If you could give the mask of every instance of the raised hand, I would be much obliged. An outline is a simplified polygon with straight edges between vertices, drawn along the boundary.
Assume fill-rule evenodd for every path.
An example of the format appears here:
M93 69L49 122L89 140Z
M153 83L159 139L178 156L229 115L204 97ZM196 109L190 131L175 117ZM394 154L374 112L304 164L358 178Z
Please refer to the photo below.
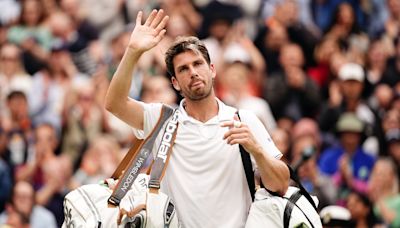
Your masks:
M161 8L160 10L153 10L143 25L142 20L143 13L141 10L138 14L136 20L136 24L134 29L131 35L129 43L129 47L135 50L144 52L152 48L158 44L164 36L166 32L165 27L169 18L166 14L164 17L164 12Z

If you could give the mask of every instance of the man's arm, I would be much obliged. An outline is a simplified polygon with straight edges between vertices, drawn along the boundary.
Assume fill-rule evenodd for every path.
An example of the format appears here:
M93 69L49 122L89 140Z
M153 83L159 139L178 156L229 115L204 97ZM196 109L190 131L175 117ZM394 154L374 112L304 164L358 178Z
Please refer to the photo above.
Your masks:
M153 10L143 25L142 22L142 12L139 12L136 19L136 24L130 38L129 44L125 51L124 55L113 77L107 92L105 100L105 108L126 123L135 128L143 129L143 109L139 102L128 97L130 86L131 88L132 74L140 57L143 53L157 45L161 40L165 34L166 30L164 29L168 20L168 16L164 16L163 10Z
M259 174L260 174L263 183L266 188L271 191L278 192L281 196L285 193L288 187L290 175L289 170L286 164L282 161L268 154L258 142L252 133L247 124L241 122L240 127L234 127L234 120L229 122L225 122L221 125L224 127L228 127L231 129L224 135L224 139L226 139L228 144L232 145L237 143L242 145L246 151L250 153L254 158L257 164Z

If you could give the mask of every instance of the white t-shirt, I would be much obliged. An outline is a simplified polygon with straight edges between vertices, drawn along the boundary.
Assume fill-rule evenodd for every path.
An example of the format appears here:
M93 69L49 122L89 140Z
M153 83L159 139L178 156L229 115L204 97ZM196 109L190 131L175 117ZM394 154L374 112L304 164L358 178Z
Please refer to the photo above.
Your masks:
M180 112L178 131L173 149L166 172L161 185L161 190L172 198L175 203L180 222L185 227L193 228L198 227L244 227L251 203L251 199L241 159L238 145L228 145L222 136L229 128L220 126L220 122L233 120L236 109L228 106L217 99L219 106L219 114L205 123L199 121L188 116L182 105L184 101L182 101L179 108ZM260 144L269 155L279 159L282 155L276 147L262 124L253 113L241 109L240 114L241 121L246 123L250 128ZM147 104L143 103L144 109L144 131L134 129L135 135L139 138L145 137L149 134L159 118L162 104Z

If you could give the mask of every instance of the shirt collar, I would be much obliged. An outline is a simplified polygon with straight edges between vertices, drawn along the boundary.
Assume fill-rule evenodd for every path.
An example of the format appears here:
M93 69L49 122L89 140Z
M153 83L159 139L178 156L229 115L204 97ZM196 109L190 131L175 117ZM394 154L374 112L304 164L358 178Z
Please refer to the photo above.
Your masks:
M233 117L231 113L227 111L228 106L223 103L220 99L216 98L215 98L218 104L218 112L217 116L214 117L205 123L203 123L195 119L188 115L184 107L184 105L185 99L182 99L179 106L179 110L181 114L179 118L181 122L185 124L186 123L191 122L189 123L200 124L198 123L205 124L213 124L217 123L218 124L223 121L228 121L233 119Z

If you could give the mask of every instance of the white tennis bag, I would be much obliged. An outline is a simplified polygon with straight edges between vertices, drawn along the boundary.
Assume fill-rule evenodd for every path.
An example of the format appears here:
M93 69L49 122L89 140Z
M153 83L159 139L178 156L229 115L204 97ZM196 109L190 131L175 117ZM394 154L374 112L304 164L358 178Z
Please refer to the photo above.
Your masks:
M322 227L320 216L306 197L300 193L300 189L295 187L290 186L283 197L271 195L265 188L258 189L255 195L255 199L251 206L248 218L246 222L246 228L273 227L279 228L279 227L301 228L310 227L318 228ZM316 206L319 203L317 197L311 196Z
M158 122L152 133L144 140L139 140L129 151L117 168L111 178L106 180L104 184L83 185L67 194L64 200L64 214L65 218L62 228L90 227L97 228L103 227L108 228L126 227L145 228L163 228L167 227L176 228L180 227L177 216L175 206L170 198L165 194L159 191L160 183L165 171L175 137L178 123L178 110L174 110L169 107L164 105ZM153 146L158 135L163 128L164 130L163 136L154 159L150 175L139 173L148 157L152 156ZM168 140L168 148L166 148L166 144L165 140Z
M67 195L64 200L64 207L65 219L62 227L75 227L91 227L95 228L104 227L108 228L127 227L146 227L150 228L163 227L179 227L174 205L169 197L165 194L161 192L157 194L149 193L147 185L150 176L141 173L136 179L132 187L120 203L119 207L109 207L107 201L113 191L105 184L93 184L81 186Z

